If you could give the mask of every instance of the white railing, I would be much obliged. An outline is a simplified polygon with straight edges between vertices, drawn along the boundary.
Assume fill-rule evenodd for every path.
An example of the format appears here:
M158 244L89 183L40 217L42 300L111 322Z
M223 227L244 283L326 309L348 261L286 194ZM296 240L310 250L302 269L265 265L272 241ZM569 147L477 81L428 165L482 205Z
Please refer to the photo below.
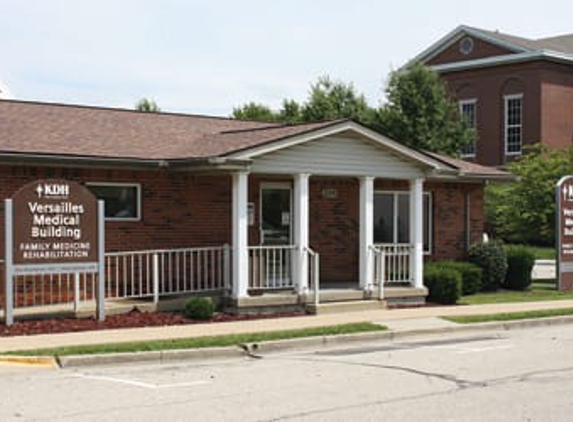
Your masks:
M294 287L293 268L294 255L297 248L293 245L262 245L260 246L249 246L249 289L258 290L289 289Z
M107 252L105 258L105 267L106 283L105 290L107 299L152 297L156 303L160 296L164 296L189 293L230 290L230 247L226 246L120 252ZM14 276L14 306L18 308L44 306L73 303L76 310L80 303L95 300L97 276L95 273L64 273L60 274L24 275ZM0 259L0 308L4 307L3 292L5 288L5 279L4 262Z
M374 255L374 271L375 283L378 287L380 293L383 288L384 284L401 284L412 283L411 265L413 249L412 245L408 244L375 244L370 249Z
M318 253L309 248L305 248L305 252L308 257L308 271L309 289L313 294L313 298L315 307L318 307L320 300L320 257Z
M199 292L224 290L229 288L229 247L227 245L218 247L207 247L106 253L106 298L124 298L153 297L156 302L160 296Z
M95 300L97 276L95 273L83 272L75 273L41 274L15 275L13 279L13 299L14 307L22 308L44 306L73 303L76 310L81 302L86 301ZM5 303L4 295L5 287L5 274L4 261L0 259L0 297L0 308L4 309Z

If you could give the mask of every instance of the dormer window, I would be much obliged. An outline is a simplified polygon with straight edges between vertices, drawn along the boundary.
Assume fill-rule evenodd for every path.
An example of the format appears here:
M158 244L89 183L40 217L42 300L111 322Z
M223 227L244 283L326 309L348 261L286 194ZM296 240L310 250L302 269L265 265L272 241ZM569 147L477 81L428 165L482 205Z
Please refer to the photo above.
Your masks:
M471 53L473 51L474 45L473 39L469 37L463 37L459 44L459 49L462 54L467 55Z

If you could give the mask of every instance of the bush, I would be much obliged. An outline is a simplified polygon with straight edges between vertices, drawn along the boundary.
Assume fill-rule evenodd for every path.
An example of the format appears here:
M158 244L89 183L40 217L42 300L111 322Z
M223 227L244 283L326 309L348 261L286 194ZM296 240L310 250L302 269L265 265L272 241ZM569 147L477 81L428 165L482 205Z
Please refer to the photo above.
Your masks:
M505 251L502 244L496 241L489 241L491 242L475 244L470 247L469 254L469 261L481 267L482 271L482 289L486 291L495 291L503 284L507 270L507 260Z
M191 319L202 320L207 320L212 319L214 311L214 304L210 298L195 297L188 300L185 305L183 312L186 317Z
M507 257L508 268L503 286L506 288L516 290L526 290L530 285L532 281L531 274L535 261L535 255L530 249L522 245L513 245L504 247Z
M454 269L438 265L440 264L427 264L424 269L424 285L429 289L428 301L444 304L455 304L461 295L462 287L462 278L460 272Z
M482 268L469 262L445 261L437 262L438 265L456 270L461 274L462 280L462 295L472 295L482 290L483 283L482 280L483 273Z

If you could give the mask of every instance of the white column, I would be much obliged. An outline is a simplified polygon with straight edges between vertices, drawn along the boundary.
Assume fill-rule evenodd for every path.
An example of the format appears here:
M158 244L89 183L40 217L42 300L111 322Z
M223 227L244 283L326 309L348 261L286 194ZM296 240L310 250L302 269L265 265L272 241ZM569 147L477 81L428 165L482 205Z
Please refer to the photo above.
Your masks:
M233 267L232 284L232 294L234 298L248 297L249 258L248 255L248 172L238 172L233 174L232 183L232 230L233 236L232 263Z
M410 181L410 201L409 205L410 213L410 242L413 246L411 261L411 270L412 280L415 287L423 287L423 183L423 179L419 178Z
M359 280L360 288L371 291L372 287L374 274L373 255L370 248L373 244L374 218L374 177L362 177L360 180L360 196L359 200L360 208L360 233Z
M297 248L295 256L294 269L295 284L299 293L303 294L307 292L309 287L308 278L308 256L305 249L309 246L309 174L296 174L294 177L294 241Z

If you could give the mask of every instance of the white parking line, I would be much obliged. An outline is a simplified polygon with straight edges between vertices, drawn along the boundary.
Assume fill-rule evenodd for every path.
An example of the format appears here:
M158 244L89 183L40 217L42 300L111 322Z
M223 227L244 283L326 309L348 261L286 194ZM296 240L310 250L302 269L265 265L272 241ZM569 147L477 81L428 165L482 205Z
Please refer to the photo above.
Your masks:
M178 383L164 384L160 384L148 383L134 380L112 377L93 375L81 374L77 374L73 376L75 377L85 379L100 381L111 382L119 384L124 384L143 388L152 389L158 389L175 388L195 386L208 384L208 381L197 381Z
M477 353L491 351L509 349L515 347L512 345L500 345L498 346L487 347L477 348L470 348L456 351L455 353L461 354L470 353Z

